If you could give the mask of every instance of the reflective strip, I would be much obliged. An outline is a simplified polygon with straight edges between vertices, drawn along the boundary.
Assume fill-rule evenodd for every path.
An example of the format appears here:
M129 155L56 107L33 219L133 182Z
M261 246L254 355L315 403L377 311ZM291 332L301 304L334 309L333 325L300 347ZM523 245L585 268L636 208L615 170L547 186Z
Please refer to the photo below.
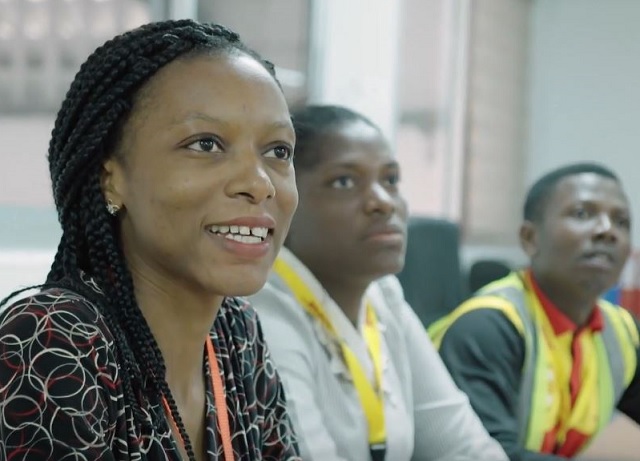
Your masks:
M468 312L482 308L500 310L508 317L520 334L524 336L524 325L518 313L511 302L499 296L490 295L486 296L477 296L466 301L450 314L432 323L428 328L428 333L435 347L439 348L445 333L452 324L461 317Z
M635 375L637 364L637 355L635 350L638 346L638 331L635 323L630 313L625 309L605 301L600 301L599 304L605 319L605 328L602 334L608 352L609 360L613 370L614 366L619 372L613 374L616 379L614 386L615 399L614 404L616 404ZM614 350L618 352L617 357L611 356ZM605 335L608 328L609 334Z
M626 387L625 380L625 363L624 352L626 348L622 345L618 338L619 332L619 327L612 318L616 315L610 309L604 308L600 310L603 313L604 325L600 334L606 354L612 380L612 386L613 392L611 404L613 408Z
M519 321L523 326L521 330L525 344L525 354L520 389L520 396L518 408L518 419L520 427L519 436L519 446L531 445L541 447L544 434L536 434L534 428L539 427L543 424L544 412L531 412L533 400L533 392L536 382L547 377L544 373L536 375L537 361L539 348L536 329L525 299L522 282L516 274L512 274L505 279L503 284L498 285L494 284L487 286L486 293L500 298L511 303L519 315ZM481 290L484 295L486 290Z
M512 323L525 342L525 357L522 370L521 389L517 415L520 427L520 443L523 447L527 439L530 425L530 407L531 409L536 367L536 360L538 348L536 331L533 327L533 323L523 295L523 284L516 272L510 275L490 284L479 290L475 296L466 301L449 315L435 322L427 330L435 347L439 348L447 330L455 321L468 312L479 309L496 309L501 311ZM542 412L537 412L533 417L535 424L543 416Z
M637 358L635 348L638 342L632 340L638 337L638 331L629 313L622 308L606 302L599 302L604 321L604 327L601 333L594 336L598 353L599 370L609 369L610 373L600 373L601 385L598 390L600 402L611 402L606 406L600 406L599 429L603 428L609 422L615 407L635 373ZM540 449L544 434L535 428L544 427L544 411L532 411L534 399L534 388L543 389L546 383L544 371L536 372L538 366L544 367L545 358L537 355L545 350L539 343L535 323L527 306L525 284L516 274L512 274L504 279L485 288L481 294L504 297L512 302L525 326L527 346L520 392L519 413L518 418L521 424L520 439L521 445L531 449ZM628 347L631 343L635 347Z

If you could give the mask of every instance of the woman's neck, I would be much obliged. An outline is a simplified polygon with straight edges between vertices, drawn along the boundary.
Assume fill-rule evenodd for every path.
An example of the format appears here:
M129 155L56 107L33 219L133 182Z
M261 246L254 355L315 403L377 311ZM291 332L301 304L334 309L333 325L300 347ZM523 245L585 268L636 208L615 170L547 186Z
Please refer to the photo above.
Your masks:
M194 383L201 383L203 375L203 364L206 342L223 300L223 296L199 296L191 290L183 290L170 283L155 283L133 273L136 299L162 354L166 369L166 379L175 397L179 395L188 395L192 392Z
M365 293L371 281L359 281L339 276L316 276L323 287L344 313L353 325L357 327L359 317Z

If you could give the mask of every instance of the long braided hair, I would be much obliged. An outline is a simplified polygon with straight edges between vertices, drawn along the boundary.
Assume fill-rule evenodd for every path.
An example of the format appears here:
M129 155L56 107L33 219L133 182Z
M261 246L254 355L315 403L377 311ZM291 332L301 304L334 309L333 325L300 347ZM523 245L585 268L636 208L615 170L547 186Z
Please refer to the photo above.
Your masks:
M139 89L160 69L177 58L199 54L243 53L253 57L264 66L277 82L273 65L242 44L237 34L222 26L203 24L188 20L151 23L117 36L95 50L80 68L58 113L49 147L48 157L54 198L62 231L62 236L51 269L43 286L53 286L70 288L90 298L102 313L113 335L120 360L121 377L126 403L132 410L137 425L145 424L138 393L151 392L150 399L158 402L166 398L190 459L195 459L190 441L165 378L165 365L157 343L136 302L133 283L120 244L118 219L108 213L100 182L102 164L116 151ZM82 281L82 272L91 277L100 288L102 296L91 292Z

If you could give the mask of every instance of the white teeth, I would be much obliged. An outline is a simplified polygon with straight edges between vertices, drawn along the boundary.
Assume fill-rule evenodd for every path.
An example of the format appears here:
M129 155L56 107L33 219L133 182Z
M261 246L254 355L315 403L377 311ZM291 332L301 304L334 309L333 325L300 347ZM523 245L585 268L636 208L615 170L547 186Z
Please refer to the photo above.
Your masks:
M254 236L262 240L267 237L269 230L268 228L264 227L234 226L236 225L228 226L212 225L209 229L210 232L216 234L222 234L226 237L233 236L251 237ZM235 238L232 240L241 241ZM245 242L249 244L253 242Z
M251 228L251 234L265 239L268 234L268 229L264 227L255 227Z
M253 236L249 236L234 234L227 234L226 233L225 238L239 242L247 244L255 244L260 243L262 242L262 238Z

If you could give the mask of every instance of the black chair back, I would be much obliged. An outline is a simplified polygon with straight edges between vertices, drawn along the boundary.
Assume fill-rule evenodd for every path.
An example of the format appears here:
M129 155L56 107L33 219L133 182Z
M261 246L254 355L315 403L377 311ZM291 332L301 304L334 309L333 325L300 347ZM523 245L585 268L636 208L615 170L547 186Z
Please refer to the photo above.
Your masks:
M397 275L404 290L406 300L412 307L426 327L434 321L448 313L464 300L467 292L461 269L459 249L460 245L460 236L459 227L456 223L442 219L415 216L409 219L407 251L404 269Z

